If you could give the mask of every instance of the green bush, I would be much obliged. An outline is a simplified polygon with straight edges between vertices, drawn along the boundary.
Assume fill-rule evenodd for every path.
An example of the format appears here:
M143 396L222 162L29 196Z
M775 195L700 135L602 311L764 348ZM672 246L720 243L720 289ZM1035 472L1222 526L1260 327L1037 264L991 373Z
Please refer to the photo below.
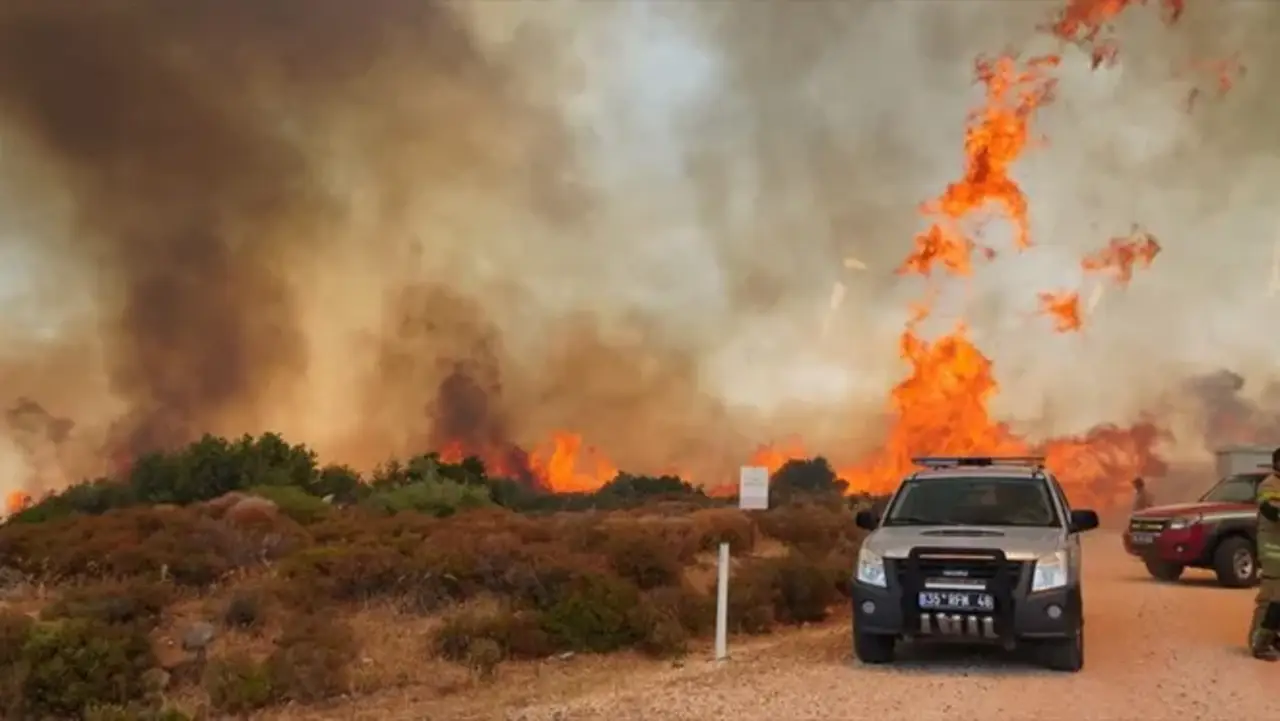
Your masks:
M320 498L309 494L304 490L295 486L256 486L247 491L252 495L272 501L281 513L300 524L307 525L315 523L328 517L333 507Z
M77 716L93 704L111 704L126 705L143 700L148 692L144 674L156 664L145 628L135 625L107 624L87 618L69 618L40 624L33 627L22 652L26 673L22 683L23 710L27 716L42 717L48 716L63 717Z
M541 625L553 644L561 650L606 653L634 645L644 637L645 629L634 614L640 602L640 591L632 584L618 577L605 575L593 575L580 578L568 588L565 594L545 610L540 619Z
M490 506L492 501L488 490L482 486L470 485L446 479L416 482L375 492L361 503L365 508L381 514L390 515L407 511L412 511L438 517L448 517L465 510Z
M270 674L265 664L257 662L242 653L211 660L205 670L203 684L213 709L226 714L243 715L262 708L272 703L276 695Z
M24 649L35 622L27 615L13 611L0 610L0 718L6 719L19 717L22 704L22 690L25 673L22 663Z

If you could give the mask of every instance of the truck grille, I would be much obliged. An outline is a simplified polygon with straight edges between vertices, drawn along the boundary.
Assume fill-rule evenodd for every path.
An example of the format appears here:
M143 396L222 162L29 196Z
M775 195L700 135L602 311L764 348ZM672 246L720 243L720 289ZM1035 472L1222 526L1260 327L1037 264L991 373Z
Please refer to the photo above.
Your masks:
M1165 530L1168 523L1168 519L1148 519L1134 518L1130 520L1129 529L1132 532L1147 533L1159 533Z
M974 557L957 552L954 557L945 558L930 556L921 556L916 563L917 572L920 577L934 579L957 578L988 581L994 579L1002 567L1006 569L1009 577L1014 580L1020 579L1025 562L1017 561L1003 561L993 558ZM895 565L895 575L900 585L904 584L908 573L908 564L899 560Z
M1011 637L1017 592L1030 582L1026 579L1031 563L1011 560L999 549L959 549L932 547L918 547L911 550L907 558L895 559L886 571L897 583L902 593L902 612L908 628L918 629L921 634L967 635L991 640ZM936 591L970 593L970 599L980 596L989 596L988 602L994 606L976 615L970 612L955 613L934 607L924 608L922 597ZM970 604L974 600L942 602Z

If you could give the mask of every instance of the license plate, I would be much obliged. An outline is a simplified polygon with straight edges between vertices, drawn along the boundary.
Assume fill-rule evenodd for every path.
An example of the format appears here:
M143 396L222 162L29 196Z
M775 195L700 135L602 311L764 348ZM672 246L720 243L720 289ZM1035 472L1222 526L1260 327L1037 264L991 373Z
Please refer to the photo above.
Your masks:
M994 610L994 600L993 595L986 593L925 591L919 593L918 601L920 608L934 610L965 610L990 611Z
M1131 534L1131 543L1138 545L1147 545L1153 543L1157 534L1144 532L1135 532Z

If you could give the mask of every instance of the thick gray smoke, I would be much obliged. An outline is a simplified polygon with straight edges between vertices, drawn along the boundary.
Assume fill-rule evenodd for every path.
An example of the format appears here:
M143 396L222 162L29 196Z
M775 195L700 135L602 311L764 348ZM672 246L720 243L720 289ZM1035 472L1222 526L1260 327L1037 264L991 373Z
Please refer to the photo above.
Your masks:
M922 282L893 275L921 224L916 206L960 176L964 121L974 104L973 59L982 53L1063 51L1034 29L1056 9L1052 3L428 3L417 0L133 1L101 3L9 2L0 11L0 252L19 272L8 282L0 394L29 397L76 424L69 442L134 451L181 441L199 432L275 429L316 444L325 455L362 464L459 434L467 444L535 449L556 428L578 431L624 467L712 471L740 461L754 443L793 432L837 460L876 445L886 389L903 373L894 341ZM1266 291L1272 244L1268 213L1276 111L1267 76L1280 5L1195 3L1172 30L1151 10L1131 9L1117 26L1120 63L1094 72L1085 53L1065 48L1059 99L1041 113L1037 130L1050 137L1017 167L1030 201L1035 249L979 268L973 280L945 284L941 315L966 318L1000 373L1000 414L1039 434L1077 431L1100 421L1125 422L1203 369L1232 366L1250 379L1266 373L1280 341L1259 331L1273 312ZM1093 288L1079 273L1078 259L1136 223L1155 233L1166 251L1125 290L1109 288L1079 335L1056 336L1035 309L1037 291ZM1217 99L1205 63L1235 54L1250 73ZM1188 113L1186 98L1196 82L1208 89ZM833 311L828 302L837 281L848 293Z

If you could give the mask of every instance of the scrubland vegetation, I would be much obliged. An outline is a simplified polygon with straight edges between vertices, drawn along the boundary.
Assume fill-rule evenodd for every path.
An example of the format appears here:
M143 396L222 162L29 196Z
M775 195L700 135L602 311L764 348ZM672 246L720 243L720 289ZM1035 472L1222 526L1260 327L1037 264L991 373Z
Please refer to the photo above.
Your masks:
M847 580L860 539L841 485L823 459L788 463L772 479L779 506L762 513L741 513L730 499L712 499L677 478L621 476L594 493L552 495L511 480L490 478L476 459L450 465L432 454L386 465L364 479L347 467L318 467L313 452L269 435L232 441L208 437L178 452L141 457L124 479L87 482L38 501L0 526L0 718L179 719L202 713L237 716L280 703L313 704L413 683L403 664L380 660L379 638L395 638L399 654L464 670L469 683L486 684L509 662L629 649L658 657L680 657L713 629L715 547L728 540L735 556L729 620L732 633L765 634L781 626L823 621L847 594Z

